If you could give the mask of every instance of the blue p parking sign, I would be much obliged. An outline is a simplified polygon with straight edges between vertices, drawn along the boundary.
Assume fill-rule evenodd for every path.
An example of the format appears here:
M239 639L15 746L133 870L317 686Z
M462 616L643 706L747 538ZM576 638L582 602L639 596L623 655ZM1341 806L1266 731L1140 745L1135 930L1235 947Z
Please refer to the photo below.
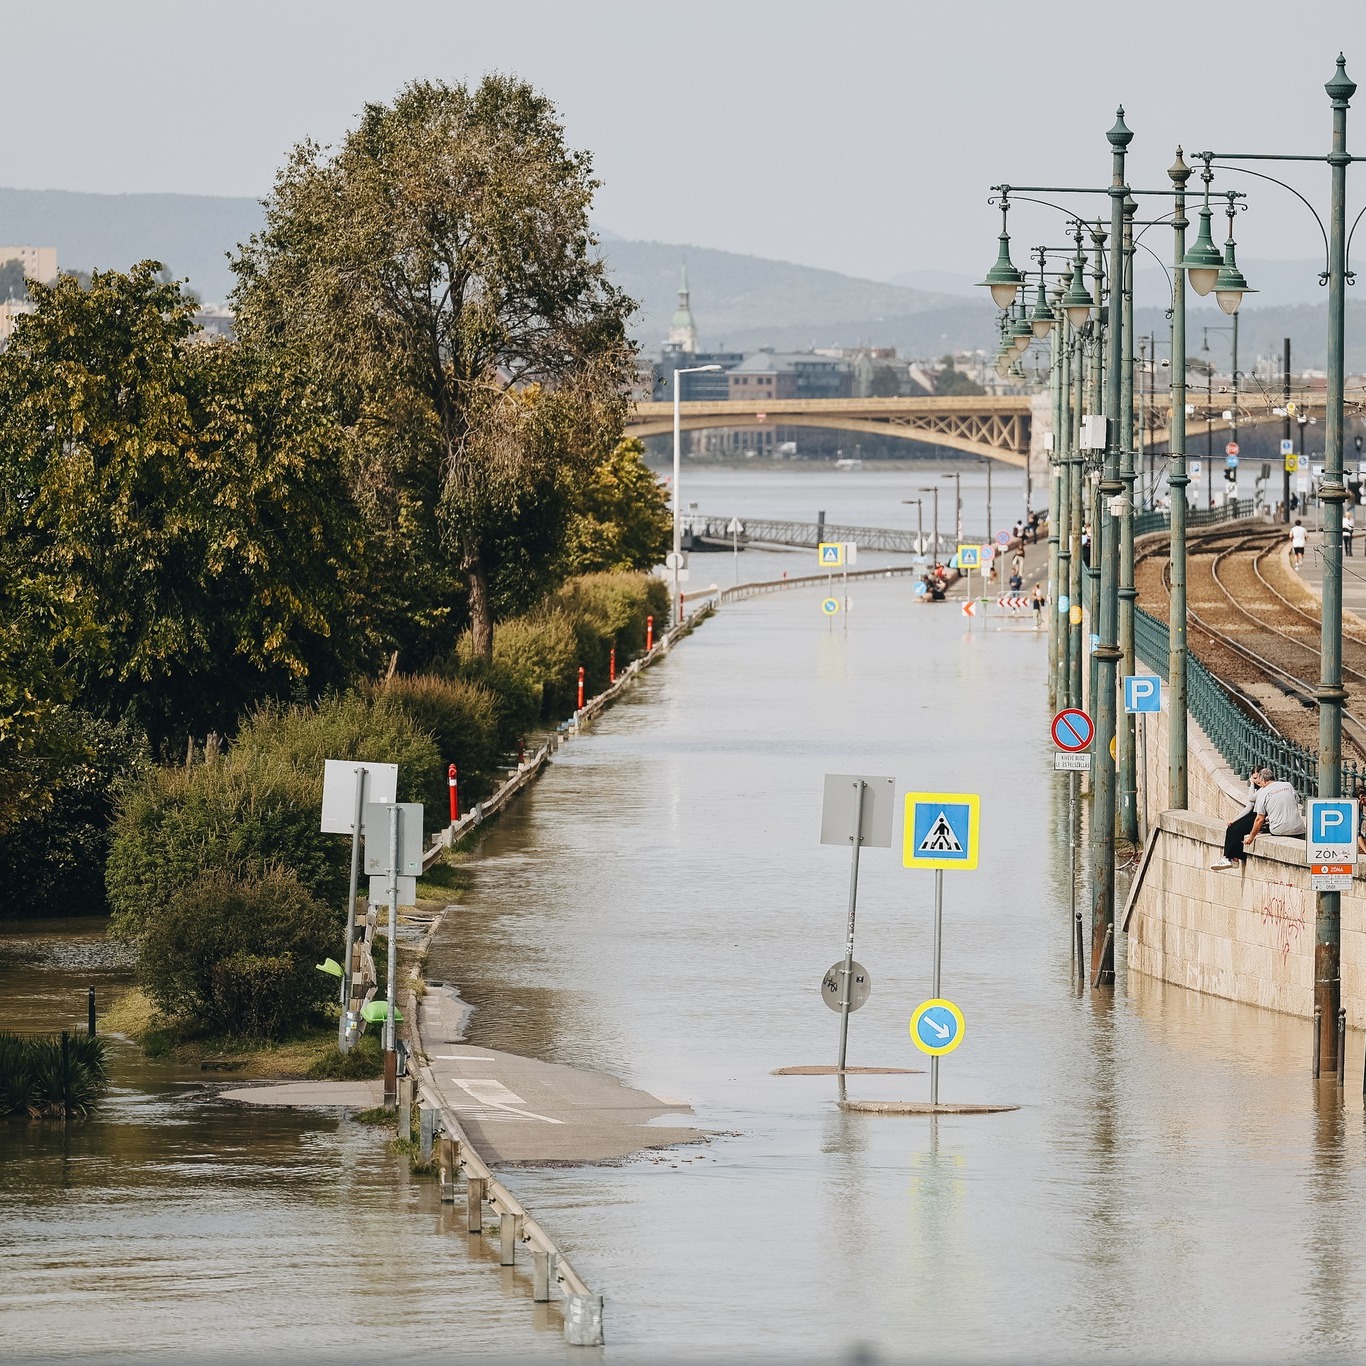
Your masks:
M1155 713L1161 710L1161 697L1160 680L1157 676L1136 675L1123 677L1125 713Z

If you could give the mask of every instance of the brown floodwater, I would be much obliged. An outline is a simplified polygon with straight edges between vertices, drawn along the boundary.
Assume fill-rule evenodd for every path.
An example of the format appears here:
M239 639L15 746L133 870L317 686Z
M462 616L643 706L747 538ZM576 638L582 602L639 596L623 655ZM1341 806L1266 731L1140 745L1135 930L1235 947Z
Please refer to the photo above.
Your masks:
M1354 1359L1366 1337L1366 1255L1358 1235L1366 1194L1360 1036L1350 1037L1347 1104L1308 1080L1308 1023L1121 974L1114 995L1077 994L1071 983L1064 791L1052 772L1043 687L1045 639L1026 629L966 629L956 607L913 607L905 580L850 586L855 610L832 629L809 589L730 606L644 678L624 703L563 750L538 786L488 831L470 892L433 947L430 975L457 983L474 1006L471 1041L606 1071L663 1096L689 1099L710 1143L602 1168L516 1169L509 1181L606 1300L607 1356L623 1360L710 1356L814 1361L863 1347L886 1359ZM90 1121L69 1129L0 1124L0 1320L8 1349L177 1356L565 1354L556 1313L532 1309L520 1273L500 1272L371 1130L330 1112L251 1111L215 1100L216 1083L114 1047L115 1093ZM943 1062L942 1099L1018 1104L1012 1113L932 1119L841 1112L833 1078L772 1076L775 1067L834 1061L838 1019L820 1000L820 978L842 954L848 856L817 843L823 773L891 774L899 788L982 793L982 867L946 877L943 991L967 1016L964 1045ZM874 989L851 1025L850 1062L920 1068L906 1022L929 990L932 876L903 870L890 850L864 854L856 948ZM0 925L0 1025L58 1027L83 1020L87 981L113 991L125 977L87 925L41 933ZM927 1077L853 1078L854 1097L924 1099Z

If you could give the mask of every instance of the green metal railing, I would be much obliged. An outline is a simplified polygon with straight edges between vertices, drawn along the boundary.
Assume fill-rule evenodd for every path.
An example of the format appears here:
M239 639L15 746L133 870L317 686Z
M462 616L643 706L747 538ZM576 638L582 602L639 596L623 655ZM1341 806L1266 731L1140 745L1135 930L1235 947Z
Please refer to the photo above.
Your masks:
M1253 516L1256 504L1250 499L1231 499L1226 505L1210 508L1193 508L1188 511L1187 524L1190 529ZM1170 516L1168 512L1153 510L1135 513L1133 533L1136 537L1170 529Z
M1281 736L1247 715L1235 702L1226 687L1191 653L1187 660L1188 711L1232 769L1242 776L1255 767L1269 767L1304 795L1318 793L1318 755ZM1169 661L1169 630L1167 625L1135 606L1134 625L1136 655L1167 682ZM1341 764L1341 791L1350 794L1366 783L1366 774L1353 762Z

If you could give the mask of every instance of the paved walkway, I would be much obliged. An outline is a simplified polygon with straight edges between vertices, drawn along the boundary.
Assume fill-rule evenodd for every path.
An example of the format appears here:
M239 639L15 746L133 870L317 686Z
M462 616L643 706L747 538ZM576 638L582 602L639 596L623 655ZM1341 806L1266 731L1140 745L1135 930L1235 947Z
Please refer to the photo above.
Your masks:
M489 1165L608 1162L644 1150L700 1141L705 1134L689 1127L658 1126L652 1122L670 1113L691 1112L686 1102L670 1102L629 1087L609 1076L463 1043L468 1010L451 988L431 987L419 1006L419 1028L428 1066L423 1072L444 1105L451 1109L481 1158Z
M1359 530L1354 540L1354 555L1343 557L1343 604L1345 608L1366 620L1366 534ZM1316 595L1321 596L1323 560L1321 533L1310 529L1305 557L1300 576Z
M376 1108L383 1105L383 1084L381 1080L355 1081L303 1081L257 1084L220 1093L220 1099L261 1106L310 1107L340 1107L362 1109Z

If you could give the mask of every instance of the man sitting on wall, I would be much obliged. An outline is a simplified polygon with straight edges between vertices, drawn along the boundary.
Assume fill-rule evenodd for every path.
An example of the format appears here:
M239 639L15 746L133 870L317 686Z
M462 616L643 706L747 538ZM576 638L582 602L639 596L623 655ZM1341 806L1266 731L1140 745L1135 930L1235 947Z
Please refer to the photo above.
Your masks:
M1218 871L1236 866L1247 856L1246 849L1264 829L1274 835L1291 837L1303 835L1306 829L1298 798L1292 785L1285 781L1276 781L1270 768L1263 768L1252 772L1249 794L1251 802L1250 808L1227 826L1225 836L1223 857L1210 866Z

